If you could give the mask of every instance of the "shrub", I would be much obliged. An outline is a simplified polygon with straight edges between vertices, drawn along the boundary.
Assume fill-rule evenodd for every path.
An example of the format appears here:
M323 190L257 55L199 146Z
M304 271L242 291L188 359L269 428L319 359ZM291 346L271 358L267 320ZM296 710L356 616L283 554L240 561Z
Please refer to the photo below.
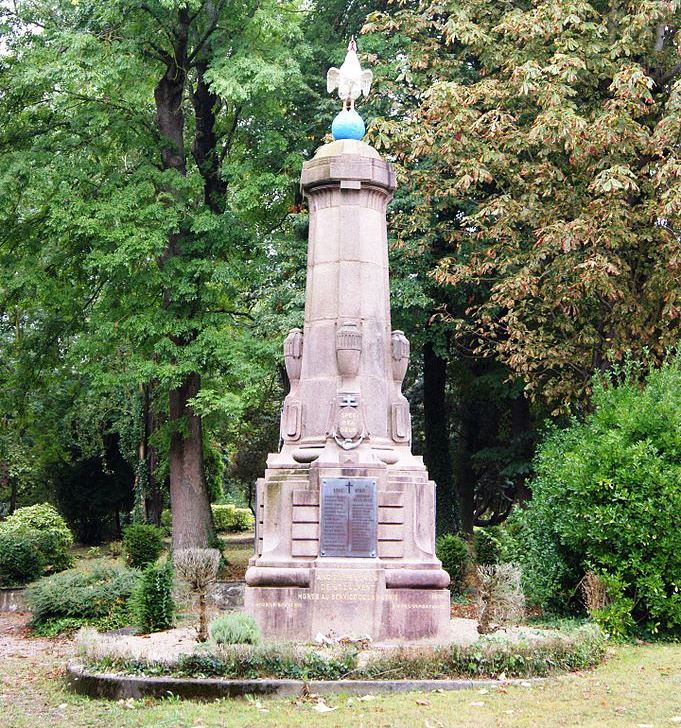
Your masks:
M31 529L37 534L33 546L41 551L43 557L45 571L59 571L67 568L73 563L69 550L73 543L73 536L65 521L56 509L48 502L18 509L0 525L0 533L8 533L16 530Z
M525 593L531 601L551 611L580 610L578 584L587 571L595 571L608 585L609 605L593 614L612 634L655 633L681 634L681 530L678 526L681 500L681 360L678 356L661 368L647 373L643 386L631 367L594 383L594 410L583 422L575 421L565 430L551 432L539 448L535 468L537 474L532 485L533 497L526 508L515 515L521 526L516 556L522 565ZM622 380L619 384L614 381L615 374Z
M496 528L486 528L488 529L477 528L474 532L473 549L474 547L475 560L478 565L484 566L495 565L501 560L501 541Z
M248 508L239 508L231 504L214 504L211 506L213 513L214 524L217 531L230 532L237 532L250 530L254 524L254 516Z
M163 509L161 515L161 527L165 534L165 535L170 536L172 532L172 514L170 509Z
M210 639L217 644L258 644L261 639L261 635L260 630L253 617L239 612L224 614L213 621L210 626Z
M521 577L520 570L512 564L500 564L496 565L479 566L477 570L478 582L478 597L480 604L480 616L478 630L482 635L493 631L491 624L492 618L499 624L508 623L521 620L524 615L525 600L521 587Z
M39 578L43 574L45 563L44 557L40 549L36 548L36 543L40 537L39 532L25 527L5 532L0 532L0 585L5 587L21 585Z
M220 560L220 552L216 549L199 549L194 548L175 551L173 558L176 571L179 577L186 582L192 592L199 597L199 621L198 640L202 642L207 640L206 602L205 598L209 585L214 582L217 577Z
M463 581L469 562L469 549L467 543L461 538L453 534L444 534L437 539L436 546L437 557L442 561L443 568L450 574L452 589L455 593L461 591L463 587Z
M149 524L132 524L124 531L123 546L128 563L133 567L142 568L148 564L155 562L163 550L163 538L161 529Z
M172 594L173 581L171 561L160 564L149 564L145 569L142 577L132 594L130 601L130 611L134 624L140 628L144 633L158 632L173 627L175 612L175 606Z
M58 620L68 620L68 628L89 624L93 624L105 629L112 629L123 626L128 623L128 602L140 577L138 572L123 567L103 566L95 562L89 571L72 570L44 578L29 587L26 594L28 604L32 613L32 627L40 629L49 628L50 624Z

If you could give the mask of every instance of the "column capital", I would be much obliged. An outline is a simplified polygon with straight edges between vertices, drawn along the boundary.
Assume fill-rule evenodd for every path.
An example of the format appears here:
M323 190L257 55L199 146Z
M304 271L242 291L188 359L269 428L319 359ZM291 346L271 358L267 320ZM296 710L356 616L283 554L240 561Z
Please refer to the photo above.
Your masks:
M383 189L390 198L396 187L396 177L391 165L380 157L377 151L365 143L354 140L342 140L325 145L319 149L312 160L304 163L301 178L301 187L304 194L309 195L318 187L337 186L341 189L360 189L364 186Z

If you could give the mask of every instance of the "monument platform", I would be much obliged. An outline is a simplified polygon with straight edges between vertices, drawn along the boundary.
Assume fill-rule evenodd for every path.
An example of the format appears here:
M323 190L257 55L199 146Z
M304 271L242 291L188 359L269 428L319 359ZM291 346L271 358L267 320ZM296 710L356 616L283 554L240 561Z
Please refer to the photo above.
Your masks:
M246 574L245 610L255 616L265 636L307 640L320 633L326 635L369 635L373 640L414 639L439 636L450 622L449 578L434 555L434 484L427 480L425 468L412 472L389 470L385 463L368 468L341 467L328 468L313 465L292 470L272 468L258 486L257 556ZM355 495L353 490L373 492Z

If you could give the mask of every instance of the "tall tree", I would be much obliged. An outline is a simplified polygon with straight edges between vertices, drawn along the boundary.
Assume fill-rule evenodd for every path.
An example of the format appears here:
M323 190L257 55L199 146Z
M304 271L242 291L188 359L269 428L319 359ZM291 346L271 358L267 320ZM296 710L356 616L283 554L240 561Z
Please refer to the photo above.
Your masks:
M438 488L437 528L440 533L458 529L471 534L474 526L495 522L508 515L509 505L522 490L531 458L531 419L515 417L515 428L507 427L513 412L524 410L522 388L505 381L511 372L494 360L477 355L470 333L459 331L451 318L462 315L473 302L484 300L485 288L471 284L448 286L431 275L443 257L451 255L450 233L460 228L473 205L463 197L454 199L430 180L439 176L438 149L421 147L415 154L415 141L406 131L431 88L443 76L464 81L472 74L451 51L426 15L419 14L417 2L408 2L389 16L374 14L366 26L361 46L373 48L377 61L375 98L370 104L374 117L368 131L370 141L391 158L398 172L399 187L391 208L390 229L393 235L391 254L394 317L399 327L409 331L415 355L412 370L418 372L411 399L415 414L415 447L421 451ZM388 31L373 32L378 18ZM423 399L423 417L419 408Z
M212 523L203 465L203 417L222 405L218 382L230 372L230 352L252 305L251 264L264 254L269 232L286 217L295 158L287 156L296 131L286 124L287 101L301 81L292 49L300 37L297 6L280 2L236 3L225 0L76 2L41 0L14 3L1 12L6 51L0 62L0 118L0 173L3 264L3 310L30 301L37 311L29 327L55 343L62 361L90 376L89 386L101 393L153 384L157 409L165 413L166 426L159 440L167 442L175 547L205 546L212 537ZM51 333L41 325L42 318L56 321Z
M449 249L437 266L436 279L450 286L475 286L482 295L470 299L465 311L450 311L450 316L469 337L475 354L494 357L525 383L528 392L549 402L555 412L589 400L591 373L623 358L629 349L660 359L681 332L680 167L679 153L681 72L678 38L681 5L677 2L594 2L565 0L502 4L481 0L456 5L438 0L403 6L372 18L371 29L407 34L416 42L403 56L404 76L430 73L430 84L420 87L415 113L399 118L387 116L376 125L380 140L416 168L428 161L418 181L423 203L413 211L416 220L435 210L464 209L457 225L446 216L429 217ZM450 62L439 62L444 52Z

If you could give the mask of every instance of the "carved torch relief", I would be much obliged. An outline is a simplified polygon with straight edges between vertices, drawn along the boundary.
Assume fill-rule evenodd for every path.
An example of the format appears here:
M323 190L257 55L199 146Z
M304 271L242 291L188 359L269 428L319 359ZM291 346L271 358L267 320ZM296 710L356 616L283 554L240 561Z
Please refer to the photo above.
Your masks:
M411 443L411 419L408 402L402 393L402 385L409 362L410 350L410 343L401 330L394 330L391 337L392 372L397 394L397 401L392 403L392 437L395 442L406 443Z
M281 439L285 441L296 441L301 437L302 405L298 397L298 388L302 367L303 341L303 333L301 329L295 327L289 333L284 343L284 355L285 365L290 384L290 391L285 400L282 412L280 428Z

